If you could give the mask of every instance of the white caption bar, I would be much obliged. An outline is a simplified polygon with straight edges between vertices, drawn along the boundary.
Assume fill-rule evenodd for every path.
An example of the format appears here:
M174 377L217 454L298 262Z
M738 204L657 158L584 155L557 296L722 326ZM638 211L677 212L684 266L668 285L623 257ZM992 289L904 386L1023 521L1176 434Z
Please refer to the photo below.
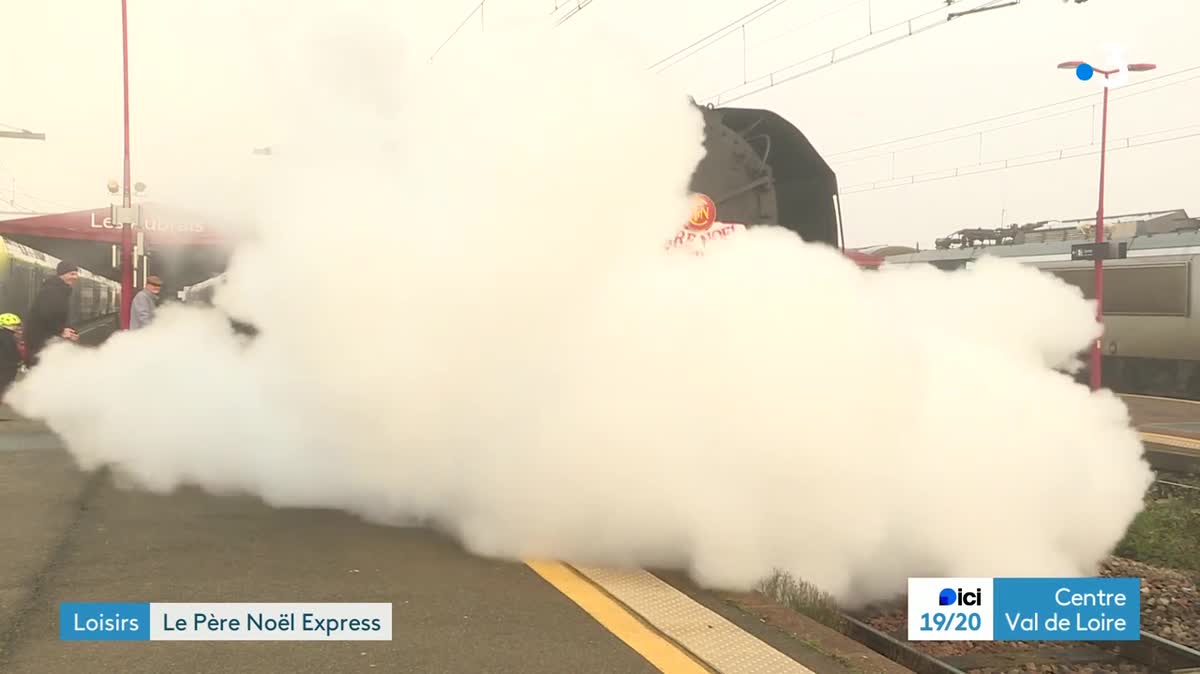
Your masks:
M247 641L390 641L392 637L392 604L387 603L150 603L150 640Z

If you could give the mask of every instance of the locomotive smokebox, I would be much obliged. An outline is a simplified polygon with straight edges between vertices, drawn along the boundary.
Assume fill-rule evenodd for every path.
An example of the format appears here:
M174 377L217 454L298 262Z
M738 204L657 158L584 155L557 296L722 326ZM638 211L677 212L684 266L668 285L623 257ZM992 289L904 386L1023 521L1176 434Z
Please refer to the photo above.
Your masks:
M839 245L838 216L834 198L837 193L837 181L833 171L803 134L784 118L768 110L737 108L711 108L698 106L704 115L706 155L693 174L690 190L708 195L715 203L719 221L748 225L779 225L795 232L805 241Z

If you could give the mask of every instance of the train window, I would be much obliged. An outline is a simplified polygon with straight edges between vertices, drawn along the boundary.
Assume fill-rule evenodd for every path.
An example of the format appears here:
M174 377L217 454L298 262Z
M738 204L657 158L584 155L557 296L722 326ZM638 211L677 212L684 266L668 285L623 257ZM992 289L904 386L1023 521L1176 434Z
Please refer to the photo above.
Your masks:
M1136 315L1189 316L1189 267L1187 263L1139 266L1105 266L1104 271L1104 315ZM1089 267L1082 269L1049 269L1045 270L1080 288L1088 299L1094 299L1094 269Z

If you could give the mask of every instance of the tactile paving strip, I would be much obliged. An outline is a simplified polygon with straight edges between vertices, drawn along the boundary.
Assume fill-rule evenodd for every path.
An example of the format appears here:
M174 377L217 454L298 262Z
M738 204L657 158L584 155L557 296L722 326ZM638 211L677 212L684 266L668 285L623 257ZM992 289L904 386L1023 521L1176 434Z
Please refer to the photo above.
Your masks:
M815 673L756 638L653 575L644 571L615 570L576 566L576 570L622 603L656 629L689 651L708 666L722 674L811 674Z

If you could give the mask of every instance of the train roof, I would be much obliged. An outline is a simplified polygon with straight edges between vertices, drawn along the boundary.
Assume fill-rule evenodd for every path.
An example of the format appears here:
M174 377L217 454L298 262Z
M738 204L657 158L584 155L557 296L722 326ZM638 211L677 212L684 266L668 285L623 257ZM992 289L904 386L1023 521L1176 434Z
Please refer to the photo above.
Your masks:
M17 242L7 238L0 238L9 259L15 259L48 269L56 269L60 259L52 255ZM120 284L106 277L95 274L86 269L80 267L78 271L80 277L92 279L99 283L119 288Z
M954 233L966 240L1006 240L1001 243L955 247L940 247L932 250L900 252L886 256L886 264L902 264L968 261L987 255L1023 261L1041 262L1069 260L1072 246L1094 241L1094 219L1075 221L1077 226L1041 229L1042 223L996 230L964 230ZM1181 210L1143 214L1139 216L1118 216L1105 220L1106 239L1126 243L1129 257L1137 257L1200 253L1200 219L1190 218Z
M1031 262L1070 260L1071 246L1089 241L1082 239L1064 241L1017 244L1005 244L962 248L929 250L906 254L891 255L886 258L886 264L901 264L928 263L975 260L986 255ZM1200 231L1192 231L1140 236L1115 240L1128 242L1128 257L1134 257L1200 253Z

